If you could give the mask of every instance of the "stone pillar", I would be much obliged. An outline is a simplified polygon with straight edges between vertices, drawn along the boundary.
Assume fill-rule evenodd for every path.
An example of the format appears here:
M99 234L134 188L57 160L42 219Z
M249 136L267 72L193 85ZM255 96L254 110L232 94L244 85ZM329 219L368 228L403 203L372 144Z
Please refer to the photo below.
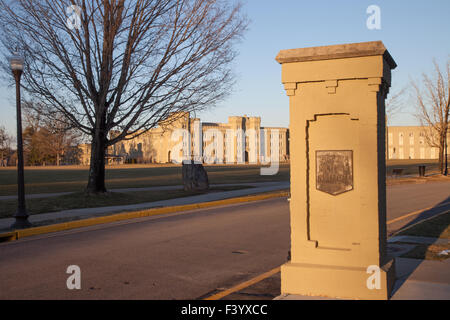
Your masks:
M281 50L276 59L282 66L282 82L290 99L291 198L290 205L291 233L291 260L281 267L281 294L316 295L334 297L366 299L387 299L395 280L394 262L386 256L386 197L385 174L385 100L391 81L391 70L397 66L381 41L288 50Z

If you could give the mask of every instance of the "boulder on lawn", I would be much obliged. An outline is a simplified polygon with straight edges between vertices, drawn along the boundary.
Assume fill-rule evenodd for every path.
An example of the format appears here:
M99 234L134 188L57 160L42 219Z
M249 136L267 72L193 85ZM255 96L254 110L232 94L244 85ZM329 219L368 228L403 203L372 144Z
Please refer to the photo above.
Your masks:
M183 160L182 169L182 176L184 188L185 191L200 191L209 189L209 182L208 177L206 171L201 163L194 163L194 161L187 162Z

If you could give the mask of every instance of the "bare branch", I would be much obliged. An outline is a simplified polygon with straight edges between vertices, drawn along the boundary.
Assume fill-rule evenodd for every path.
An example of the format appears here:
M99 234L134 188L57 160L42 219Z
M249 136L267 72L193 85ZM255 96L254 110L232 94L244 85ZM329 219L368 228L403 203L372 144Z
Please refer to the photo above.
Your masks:
M61 113L69 126L74 127L91 136L93 160L102 158L105 148L123 139L138 135L156 126L174 111L194 112L212 107L227 96L234 82L231 63L236 56L235 45L242 37L247 28L248 21L242 14L242 5L226 0L60 0L0 0L0 40L3 45L3 54L9 55L18 48L26 62L23 78L23 87L31 98L44 105L42 115L46 117ZM69 16L66 10L70 5L80 9L79 17ZM72 28L67 19L75 19L80 24L78 28ZM108 138L110 132L115 132L114 138ZM98 160L101 166L104 161Z

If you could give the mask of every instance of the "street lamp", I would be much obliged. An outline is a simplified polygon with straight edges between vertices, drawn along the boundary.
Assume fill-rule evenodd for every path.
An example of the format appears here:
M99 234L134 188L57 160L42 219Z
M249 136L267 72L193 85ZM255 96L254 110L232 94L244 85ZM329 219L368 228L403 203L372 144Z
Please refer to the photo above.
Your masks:
M18 207L17 211L14 215L15 221L10 228L19 229L26 228L31 226L31 224L28 220L28 214L26 210L25 201L24 178L24 168L23 151L22 132L21 109L20 86L20 80L23 70L25 60L16 53L9 58L10 66L16 82L16 102L17 124L17 150L18 168L17 166L18 174Z
M445 147L444 151L445 155L445 163L444 161L445 166L444 171L444 175L447 176L448 174L448 135L449 130L447 127L447 133L445 139Z

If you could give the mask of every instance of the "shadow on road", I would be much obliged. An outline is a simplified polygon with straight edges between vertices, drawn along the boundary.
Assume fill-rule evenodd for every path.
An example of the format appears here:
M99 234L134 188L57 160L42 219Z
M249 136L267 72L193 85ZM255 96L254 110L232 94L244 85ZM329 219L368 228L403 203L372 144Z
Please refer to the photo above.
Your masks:
M401 227L401 230L403 230L419 222L419 221L427 219L434 216L447 210L450 210L450 196L444 200L435 205L434 207L428 210L422 212L411 221ZM430 237L439 237L442 232L443 231L444 231L447 226L441 226L443 227L442 231L441 229L435 229L437 230L428 236ZM430 232L432 232L431 229Z

